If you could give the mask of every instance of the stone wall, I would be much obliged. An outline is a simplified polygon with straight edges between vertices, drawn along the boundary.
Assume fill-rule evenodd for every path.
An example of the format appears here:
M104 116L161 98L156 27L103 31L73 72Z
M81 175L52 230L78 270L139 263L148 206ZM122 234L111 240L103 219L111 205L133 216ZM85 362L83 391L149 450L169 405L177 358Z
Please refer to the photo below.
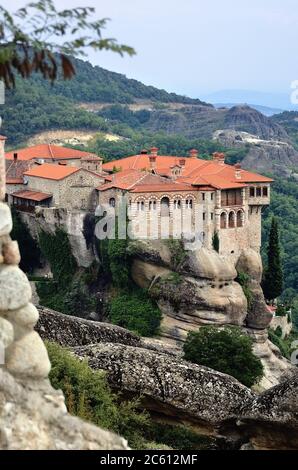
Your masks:
M4 140L0 138L0 356L1 360L0 371L0 449L112 449L127 449L126 441L120 437L109 433L69 415L65 407L63 394L53 390L47 378L51 367L46 349L38 333L34 331L34 327L38 320L38 311L31 302L31 286L26 276L18 267L20 257L17 242L11 240L10 235L12 224L11 214L8 206L2 202L5 196L4 152Z

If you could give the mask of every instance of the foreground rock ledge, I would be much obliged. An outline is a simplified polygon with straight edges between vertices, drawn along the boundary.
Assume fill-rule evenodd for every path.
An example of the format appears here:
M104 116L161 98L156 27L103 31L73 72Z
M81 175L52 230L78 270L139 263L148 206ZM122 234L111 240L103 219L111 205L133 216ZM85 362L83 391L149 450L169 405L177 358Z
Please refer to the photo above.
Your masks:
M127 450L128 446L124 439L114 434L87 423L67 413L62 393L54 390L47 380L41 381L32 380L18 381L4 369L0 369L0 448L6 450Z
M109 343L77 347L73 349L76 354L83 358L87 357L90 366L95 369L105 369L108 373L108 380L111 386L127 392L143 395L148 402L146 407L165 415L171 416L177 421L191 421L211 430L225 421L236 417L239 413L241 406L250 404L255 396L253 392L231 377L203 366L196 365L163 353L159 353L146 349Z
M190 363L176 357L147 349L109 343L77 347L73 349L75 354L82 358L87 358L91 368L107 370L107 377L111 386L125 393L142 396L144 406L153 413L157 412L159 417L169 422L189 424L199 433L223 438L230 448L240 448L244 445L254 449L298 449L298 405L297 401L298 379L298 370L291 371L280 384L258 396L233 378L208 368Z

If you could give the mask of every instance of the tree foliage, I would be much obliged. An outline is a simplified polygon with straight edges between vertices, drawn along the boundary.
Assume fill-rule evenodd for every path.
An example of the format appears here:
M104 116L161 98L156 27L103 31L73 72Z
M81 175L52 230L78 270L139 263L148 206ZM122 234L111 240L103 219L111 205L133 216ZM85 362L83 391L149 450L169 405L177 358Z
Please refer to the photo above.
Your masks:
M282 294L283 288L283 275L281 259L280 250L279 232L277 219L273 216L271 223L271 227L269 235L269 239L267 251L267 264L264 272L264 276L262 286L264 293L266 299L271 300L276 298Z
M118 43L114 38L104 38L101 34L107 23L108 19L93 20L95 9L88 7L78 7L70 9L58 10L52 0L40 0L28 4L24 7L17 10L14 14L10 14L8 10L0 5L0 77L5 83L8 88L15 86L15 74L27 79L33 73L40 73L43 78L54 82L60 71L64 79L71 79L75 74L75 69L69 55L81 56L86 54L85 50L91 48L98 51L105 50L110 50L116 53L133 55L135 51L130 47Z
M142 336L151 336L157 333L161 319L161 314L156 304L150 299L145 291L136 288L127 292L121 292L111 300L110 305L110 314L109 314L111 322L135 332Z
M184 347L184 358L197 364L209 367L218 371L231 375L248 387L250 387L261 379L263 375L263 367L261 361L253 354L252 347L252 339L248 336L238 327L226 327L221 329L211 326L202 326L198 332L189 332Z

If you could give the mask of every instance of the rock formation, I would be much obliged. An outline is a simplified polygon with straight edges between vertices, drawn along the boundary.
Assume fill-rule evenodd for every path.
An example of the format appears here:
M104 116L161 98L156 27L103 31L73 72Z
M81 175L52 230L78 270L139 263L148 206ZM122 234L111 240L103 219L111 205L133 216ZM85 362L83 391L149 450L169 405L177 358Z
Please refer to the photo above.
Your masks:
M12 241L9 234L12 228L12 220L9 207L2 201L5 195L4 164L4 144L5 138L0 138L0 323L0 354L1 358L0 375L0 449L127 449L126 441L121 438L82 421L67 414L62 393L54 391L48 380L50 365L46 349L38 333L33 328L38 320L38 310L30 303L31 295L31 289L29 281L23 272L17 266L20 260L19 250L16 242Z
M255 171L272 173L277 175L287 177L292 174L292 168L297 167L298 163L298 153L290 141L282 136L278 138L272 135L267 137L263 137L255 133L242 132L230 129L223 129L221 130L216 130L213 135L214 140L218 141L228 148L247 149L247 153L241 162L243 168L250 169Z
M126 330L110 325L67 316L39 306L40 317L36 327L44 339L54 340L65 346L72 344L74 353L82 358L87 358L91 368L106 370L110 386L128 395L142 396L142 405L159 419L167 422L187 424L200 434L214 436L223 448L255 448L266 449L293 448L297 447L297 404L295 398L297 390L297 370L293 370L292 374L283 378L282 383L259 395L247 388L231 377L202 366L192 364L183 360L181 349L168 346L156 339L146 339L136 337Z
M265 374L260 384L262 390L277 384L284 371L291 367L290 363L281 355L278 349L268 339L267 328L270 323L272 316L267 309L260 283L262 274L262 264L260 255L252 249L243 250L237 258L225 256L220 256L217 252L203 249L181 253L173 253L168 242L159 240L153 241L142 240L130 242L129 251L134 258L132 265L132 277L138 286L149 289L149 293L156 301L163 315L160 333L166 342L183 342L186 338L188 331L197 329L203 325L234 325L241 326L254 339L254 352L261 360L264 366ZM252 297L249 306L241 286L235 280L237 276L237 270L249 275L249 287Z

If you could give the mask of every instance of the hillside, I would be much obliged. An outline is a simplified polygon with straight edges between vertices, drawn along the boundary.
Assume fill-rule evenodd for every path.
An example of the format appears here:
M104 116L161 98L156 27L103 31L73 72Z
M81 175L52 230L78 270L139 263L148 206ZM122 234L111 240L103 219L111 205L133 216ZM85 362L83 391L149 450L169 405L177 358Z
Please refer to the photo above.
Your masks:
M271 118L271 122L275 124L281 125L285 129L297 148L298 148L298 112L296 111L285 111L285 112L273 115Z
M116 103L127 104L136 104L140 101L146 101L151 107L156 103L177 103L181 105L191 104L206 107L212 106L203 102L164 91L141 83L135 80L128 79L123 75L108 71L98 67L93 67L90 63L79 60L74 60L77 73L74 79L70 81L59 80L52 85L36 76L27 81L19 80L15 90L8 90L6 94L6 102L3 111L3 121L2 132L8 136L8 145L14 146L23 142L34 135L48 130L59 129L82 129L107 131L109 127L104 119L89 110L89 106L93 107Z

